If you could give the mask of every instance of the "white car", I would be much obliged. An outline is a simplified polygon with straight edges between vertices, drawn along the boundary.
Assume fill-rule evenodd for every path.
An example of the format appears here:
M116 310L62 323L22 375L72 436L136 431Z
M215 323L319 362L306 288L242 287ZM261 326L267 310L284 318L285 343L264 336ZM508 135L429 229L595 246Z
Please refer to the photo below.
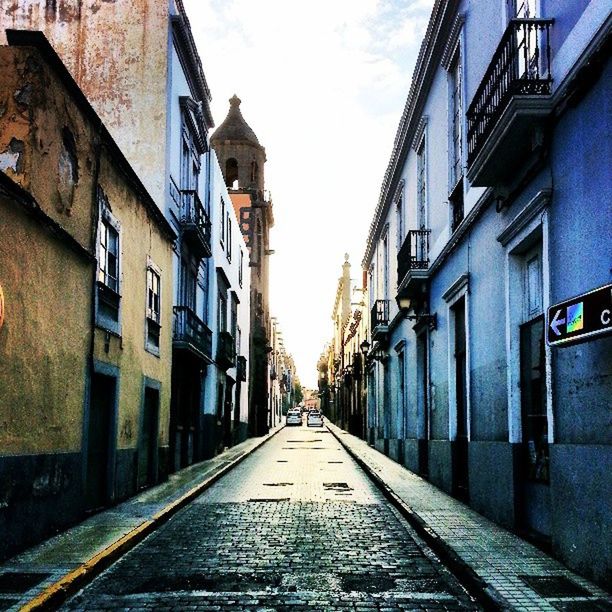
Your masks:
M302 425L302 416L301 411L292 409L287 412L286 419L286 425Z
M321 427L323 426L323 415L318 411L313 411L308 412L307 421L307 426L310 427L310 426Z

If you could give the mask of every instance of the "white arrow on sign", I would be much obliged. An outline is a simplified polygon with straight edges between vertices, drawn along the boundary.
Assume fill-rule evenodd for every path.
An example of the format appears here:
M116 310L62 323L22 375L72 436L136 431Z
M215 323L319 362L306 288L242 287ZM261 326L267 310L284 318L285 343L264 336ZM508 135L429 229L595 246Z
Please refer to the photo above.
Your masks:
M564 324L566 322L565 318L561 319L559 319L559 315L561 314L564 309L562 308L558 310L557 311L553 319L550 324L550 326L555 334L560 337L561 333L558 329L558 326Z

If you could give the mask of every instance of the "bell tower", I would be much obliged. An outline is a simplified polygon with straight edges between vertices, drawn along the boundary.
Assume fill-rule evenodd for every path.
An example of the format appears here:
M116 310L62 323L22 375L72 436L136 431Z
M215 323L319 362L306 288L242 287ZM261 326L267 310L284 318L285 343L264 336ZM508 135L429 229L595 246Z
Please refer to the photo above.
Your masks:
M225 119L211 137L211 143L216 153L228 189L239 190L253 190L259 193L260 200L263 196L264 186L264 165L266 161L265 147L261 146L254 132L246 122L240 110L241 100L235 95L229 100L230 108Z
M249 251L250 261L250 304L251 322L249 360L249 435L264 435L269 429L270 366L271 324L268 296L269 276L269 257L272 252L269 246L269 232L274 223L271 199L265 190L264 169L266 154L255 133L246 122L240 110L241 100L235 95L229 100L230 108L225 119L211 137L211 144L215 152Z

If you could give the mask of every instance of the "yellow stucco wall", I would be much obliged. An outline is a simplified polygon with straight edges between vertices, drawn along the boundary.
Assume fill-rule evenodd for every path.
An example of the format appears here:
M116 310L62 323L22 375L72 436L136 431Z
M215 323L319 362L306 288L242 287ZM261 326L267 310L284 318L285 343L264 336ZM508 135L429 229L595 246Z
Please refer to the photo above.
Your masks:
M142 396L143 375L161 382L159 420L159 445L168 445L168 437L170 406L170 388L172 345L172 243L163 236L145 208L107 156L103 153L100 169L99 183L109 202L112 214L120 223L121 265L121 337L108 336L103 329L95 329L94 358L99 361L112 364L120 368L119 405L117 428L118 435L117 448L136 448L138 441ZM161 320L160 357L145 351L146 276L148 256L161 271Z
M81 445L86 363L90 337L92 265L69 249L38 222L27 214L21 206L0 195L0 280L5 298L6 314L4 324L0 331L0 454L35 454L60 451L78 451Z

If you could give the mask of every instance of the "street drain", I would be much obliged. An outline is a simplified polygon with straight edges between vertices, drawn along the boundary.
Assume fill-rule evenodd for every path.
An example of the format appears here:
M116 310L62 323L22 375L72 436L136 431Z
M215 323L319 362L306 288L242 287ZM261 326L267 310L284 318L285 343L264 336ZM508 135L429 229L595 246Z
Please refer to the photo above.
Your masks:
M447 588L441 580L434 578L431 579L425 578L423 579L411 579L405 580L399 579L397 583L397 588L403 592L437 594L448 593Z
M518 577L530 588L540 595L545 598L566 597L587 597L591 594L580 585L564 576L537 576L523 575Z
M263 483L264 486L276 487L280 487L291 486L295 483L285 482L281 482L277 483Z
M343 492L353 491L353 488L349 487L348 483L342 482L337 483L323 483L323 487L328 491Z
M289 461L285 460L277 460L278 463L286 463Z
M389 591L395 588L396 584L396 580L386 575L366 574L341 574L340 579L341 587L344 592L349 592L353 591L369 593L376 593Z
M290 443L309 443L322 442L322 439L314 439L312 440L288 440L285 442Z
M285 497L283 498L250 498L249 497L248 502L278 502L289 501L290 499L289 497Z
M342 461L328 461L329 464L341 464L344 462Z
M0 593L7 593L11 594L16 593L24 593L40 583L51 575L47 573L15 572L7 572L0 575Z
M262 591L277 587L281 584L282 576L268 573L262 574L253 573L251 574L216 574L210 575L194 574L183 576L157 576L149 579L127 592L132 594L143 593L190 591L219 592L239 592Z

